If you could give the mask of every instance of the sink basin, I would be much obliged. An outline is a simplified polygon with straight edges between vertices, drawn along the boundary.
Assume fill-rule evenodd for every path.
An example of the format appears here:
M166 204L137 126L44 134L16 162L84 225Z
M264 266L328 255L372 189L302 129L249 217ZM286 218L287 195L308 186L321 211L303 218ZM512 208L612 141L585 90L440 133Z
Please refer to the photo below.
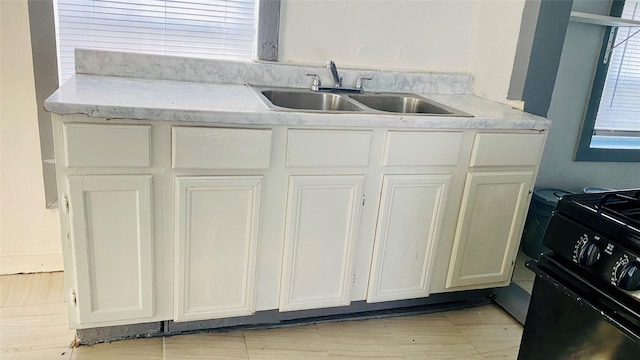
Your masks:
M386 93L371 93L367 94L353 94L348 96L370 108L381 111L399 113L422 114L447 115L456 116L472 116L458 110L425 98L412 94Z
M472 117L472 115L414 94L404 93L369 93L355 94L324 92L314 92L308 89L250 86L253 91L265 106L271 110L325 113L347 113L374 114L393 113L432 116L459 116Z
M267 99L274 105L278 107L292 109L318 111L330 112L335 111L364 111L363 107L356 104L345 97L337 94L312 92L308 90L273 90L261 90L259 93Z

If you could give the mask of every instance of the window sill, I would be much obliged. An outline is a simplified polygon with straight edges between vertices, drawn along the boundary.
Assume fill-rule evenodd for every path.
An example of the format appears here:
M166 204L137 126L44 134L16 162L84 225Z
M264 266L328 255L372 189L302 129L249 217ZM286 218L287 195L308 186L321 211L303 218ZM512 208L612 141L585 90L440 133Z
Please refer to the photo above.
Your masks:
M581 12L571 11L570 21L573 22L584 23L589 24L606 26L619 27L635 27L640 26L640 21L624 19L618 17L601 15Z

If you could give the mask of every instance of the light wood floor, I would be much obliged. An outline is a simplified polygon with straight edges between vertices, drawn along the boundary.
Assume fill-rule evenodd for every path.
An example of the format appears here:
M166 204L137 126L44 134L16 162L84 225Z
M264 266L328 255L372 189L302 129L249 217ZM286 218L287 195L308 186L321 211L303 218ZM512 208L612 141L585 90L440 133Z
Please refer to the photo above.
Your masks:
M372 359L376 360L395 359L413 360L424 359L464 359L468 360L499 359L516 359L523 327L498 307L491 305L434 314L356 321L322 323L286 328L240 331L225 333L205 333L158 338L130 340L71 349L68 345L74 340L74 332L67 329L66 310L64 302L62 273L0 276L0 359L73 359L82 360L127 359L171 360L184 359L278 359L334 359Z

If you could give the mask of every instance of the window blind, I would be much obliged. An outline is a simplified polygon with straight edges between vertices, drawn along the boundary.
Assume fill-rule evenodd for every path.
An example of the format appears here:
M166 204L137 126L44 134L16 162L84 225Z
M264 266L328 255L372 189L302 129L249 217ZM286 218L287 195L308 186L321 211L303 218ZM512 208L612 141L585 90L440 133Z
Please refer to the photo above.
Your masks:
M256 21L256 0L145 0L141 1L113 0L54 0L58 49L59 74L61 82L67 80L75 71L74 48L87 48L157 54L222 59L248 60L255 57Z
M622 134L634 136L640 136L640 33L633 35L640 27L620 27L614 41L614 45L621 44L613 50L597 115L594 130L595 134L605 135L610 134ZM640 0L626 0L621 18L635 20L640 20Z

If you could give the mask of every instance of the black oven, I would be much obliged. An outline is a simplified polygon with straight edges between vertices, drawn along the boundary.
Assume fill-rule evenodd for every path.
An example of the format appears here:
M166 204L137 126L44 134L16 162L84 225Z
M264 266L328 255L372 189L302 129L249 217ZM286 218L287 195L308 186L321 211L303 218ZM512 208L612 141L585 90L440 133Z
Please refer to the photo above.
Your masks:
M529 261L527 265L536 275L518 359L640 359L640 189L605 193L567 195L560 200L547 229L542 243L552 250L541 255L538 261Z

